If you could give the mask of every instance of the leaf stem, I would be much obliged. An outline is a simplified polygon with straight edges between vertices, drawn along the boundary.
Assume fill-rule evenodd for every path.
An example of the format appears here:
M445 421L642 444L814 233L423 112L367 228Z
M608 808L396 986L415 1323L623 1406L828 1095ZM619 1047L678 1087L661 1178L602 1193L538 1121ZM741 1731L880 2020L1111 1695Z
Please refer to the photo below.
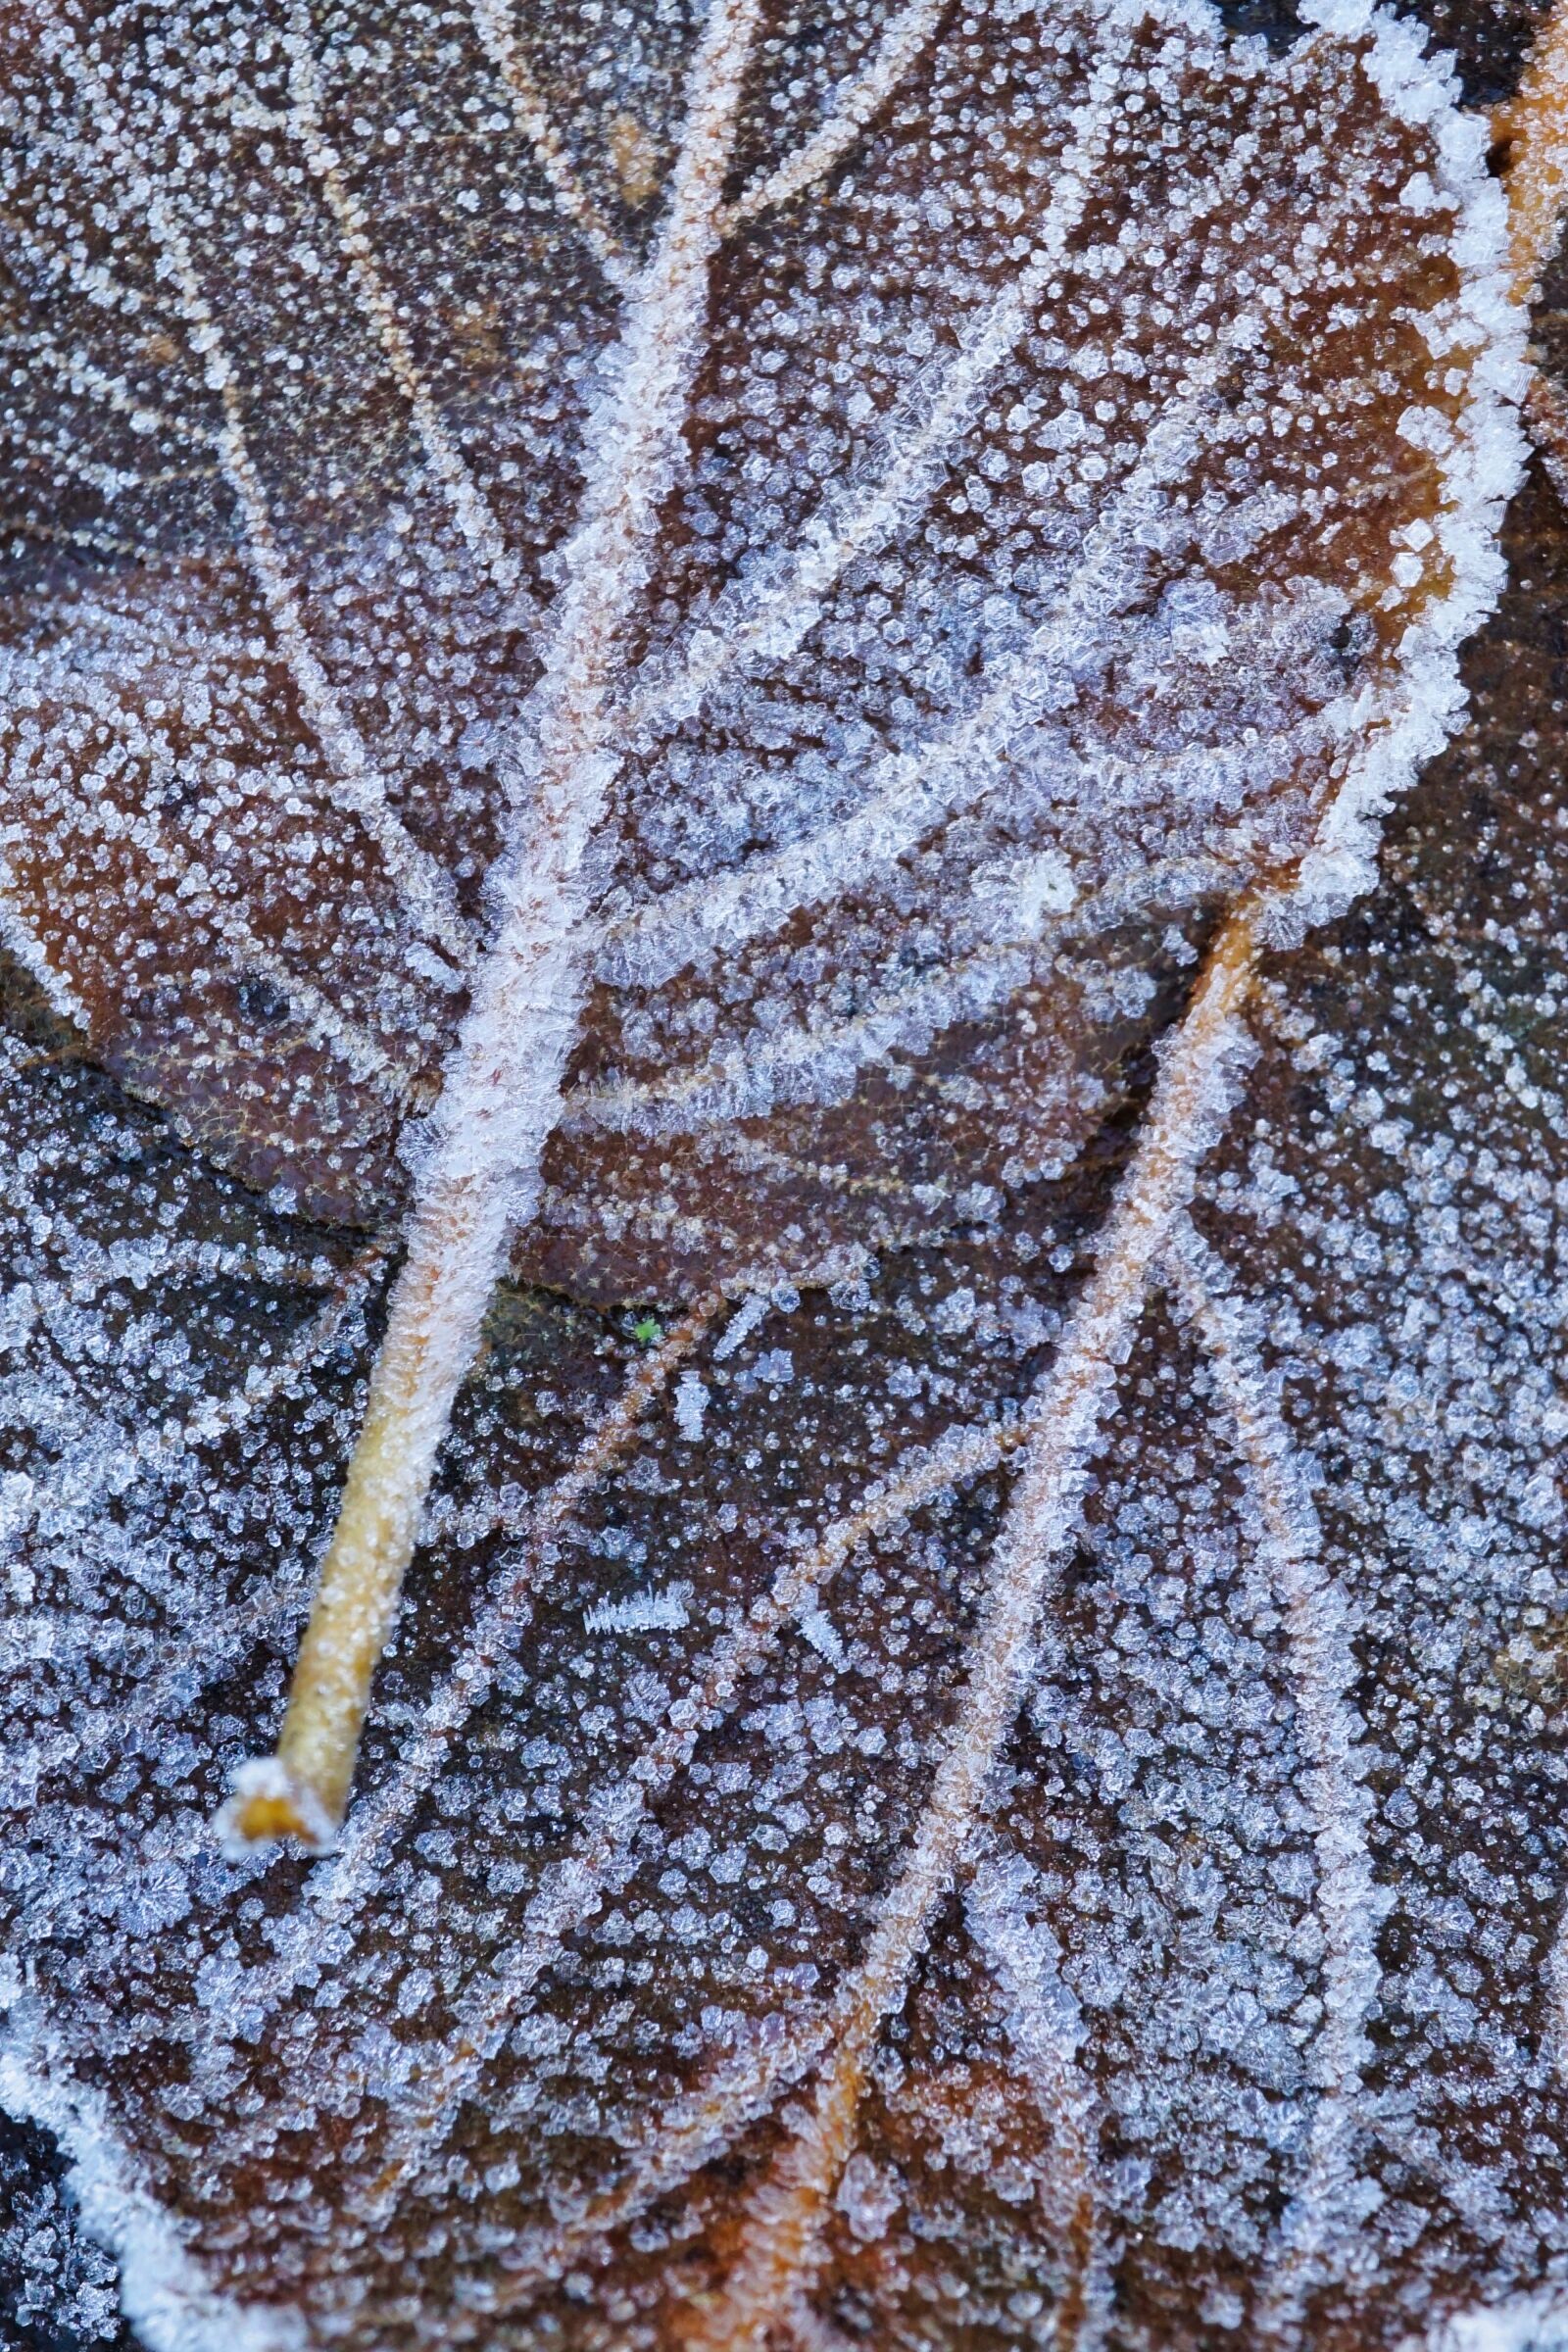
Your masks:
M650 572L652 533L675 467L691 378L700 357L718 207L760 0L712 0L691 71L686 126L663 230L628 300L625 325L588 452L587 490L554 612L552 655L510 754L515 799L525 818L490 879L498 920L430 1127L428 1152L362 1432L302 1648L277 1754L241 1768L218 1827L230 1849L292 1836L318 1852L331 1844L344 1813L371 1680L392 1622L435 1460L512 1235L538 1207L543 1152L562 1114L562 1092L586 987L590 899L582 864L601 823L616 762L612 683L621 662L626 623Z
M1139 1146L1123 1180L1095 1269L1041 1384L1034 1429L994 1557L991 1589L964 1694L905 1864L874 1928L864 1960L843 1990L838 2037L798 2130L758 2191L729 2275L710 2299L693 2307L685 2352L746 2352L762 2344L770 2318L816 2265L825 2207L853 2146L866 2067L882 2023L901 2004L934 1908L947 1889L981 1818L991 1776L1027 1686L1044 1601L1077 1518L1098 1431L1148 1294L1151 1273L1191 1195L1199 1163L1228 1112L1231 1072L1245 1039L1243 1010L1252 981L1256 945L1252 906L1243 905L1230 914L1210 953L1185 1019L1171 1041Z
M374 1368L365 1423L350 1465L340 1511L297 1662L276 1755L242 1766L218 1827L229 1850L292 1836L316 1852L329 1849L344 1814L373 1672L389 1637L404 1577L416 1544L426 1491L455 1398L504 1258L508 1235L508 1195L494 1183L473 1181L445 1191L417 1217L408 1257L393 1291L388 1326Z

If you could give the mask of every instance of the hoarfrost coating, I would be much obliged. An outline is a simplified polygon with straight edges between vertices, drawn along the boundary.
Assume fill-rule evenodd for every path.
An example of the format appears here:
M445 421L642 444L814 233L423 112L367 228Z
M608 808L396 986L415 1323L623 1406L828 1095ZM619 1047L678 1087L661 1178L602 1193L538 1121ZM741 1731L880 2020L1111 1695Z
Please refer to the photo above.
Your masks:
M782 2313L804 2340L1160 2345L1249 2327L1276 2341L1480 2338L1550 2311L1565 2119L1540 2018L1562 1973L1554 1659L1560 1116L1518 902L1539 916L1551 867L1484 713L1420 787L1369 913L1378 826L1464 714L1455 653L1496 594L1521 352L1483 131L1402 25L1336 9L1277 56L1194 7L644 11L517 16L312 14L59 18L9 68L7 358L24 461L7 480L5 915L8 978L6 1655L19 1661L4 1874L16 1966L7 2096L61 2134L147 2342L744 2343ZM269 1726L365 1398L396 1206L426 1217L450 1178L495 1180L432 1294L440 1375L409 1407L436 1488L401 1498L414 1567L339 1851L318 1869L220 1859L204 1827L229 1770ZM1492 902L1437 869L1485 821ZM520 988L506 925L532 889L541 981ZM1479 1054L1499 1083L1446 1092L1444 1052Z

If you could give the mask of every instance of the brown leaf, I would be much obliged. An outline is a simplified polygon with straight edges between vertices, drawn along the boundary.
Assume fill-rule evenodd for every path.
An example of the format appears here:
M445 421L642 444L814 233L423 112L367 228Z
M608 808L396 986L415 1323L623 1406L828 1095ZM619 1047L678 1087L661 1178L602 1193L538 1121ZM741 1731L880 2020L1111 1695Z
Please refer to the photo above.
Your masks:
M419 1099L451 1008L313 718L234 533L235 498L196 479L116 492L138 529L169 531L163 557L74 556L20 530L12 679L48 677L59 799L7 798L15 938L169 1115L130 1099L15 975L1 1116L11 1615L0 2102L56 2136L145 2343L1345 2348L1550 2340L1562 2188L1560 586L1567 533L1549 482L1533 474L1508 525L1514 588L1465 659L1471 712L1393 821L1381 879L1348 913L1371 835L1337 801L1313 721L1348 682L1386 697L1343 725L1349 764L1407 725L1387 780L1458 720L1431 566L1380 619L1397 530L1449 492L1481 593L1487 487L1390 431L1434 362L1407 314L1458 281L1393 207L1454 122L1381 90L1355 30L1256 47L1173 17L1169 84L1109 137L1091 202L1131 226L1081 348L1109 369L1108 437L1205 319L1191 287L1145 350L1126 326L1149 272L1155 163L1216 192L1217 330L1282 240L1332 220L1298 330L1255 363L1322 383L1304 466L1342 459L1364 584L1298 512L1225 561L1192 537L1147 549L1096 614L1055 710L898 856L875 867L852 831L827 889L798 898L804 837L854 824L881 760L941 780L931 742L971 721L1019 635L993 611L1002 549L1026 529L1065 546L1115 496L1066 466L1049 496L982 465L1012 428L983 419L810 637L663 734L616 736L612 845L586 868L596 921L628 928L665 891L689 960L657 980L608 969L604 949L524 1262L593 1299L508 1284L462 1389L335 1853L235 1865L205 1824L279 1694L363 1410L389 1254L351 1221L368 1215L400 1107L269 1000L212 929L221 874L234 906ZM407 699L353 704L366 745L409 786L395 807L480 915L459 860L501 832L496 740L533 687L518 653L550 620L501 614L355 281L350 204L397 264L421 383L545 608L567 531L584 380L557 356L519 393L514 338L607 334L627 262L656 250L696 26L675 15L318 27L321 133L348 196L233 114L270 73L256 20L202 19L166 93L196 144L172 180L194 252L279 382L256 447L313 624L347 590L347 675L411 660ZM805 543L910 428L887 313L955 328L1005 291L1002 231L964 191L1060 154L1058 100L997 118L1094 70L1132 75L1140 23L1030 12L764 25L723 201L805 143L877 44L914 25L887 106L862 117L797 209L742 225L715 267L688 469L661 506L647 610L617 693L657 694L679 662L732 660L774 574L758 549ZM1182 494L1277 485L1276 444L1235 404L1205 408ZM125 74L138 138L181 19L43 37ZM176 916L119 823L231 815ZM746 944L702 945L729 878L773 860L792 902ZM69 239L85 194L37 119L8 164ZM93 194L95 255L166 310L177 286L111 234L137 189ZM1013 938L1020 892L1060 858L1075 906ZM27 430L101 463L68 380ZM95 368L134 369L79 286L62 302ZM779 384L780 455L739 446L755 376ZM1034 349L1007 397L1061 412L1067 371ZM221 412L171 315L141 338ZM28 526L107 533L101 483ZM106 941L152 942L134 1023ZM163 730L145 767L107 768L104 728ZM555 389L512 504L498 487L507 447ZM243 168L255 175L259 264L232 265ZM332 220L343 259L311 280L300 220ZM1272 191L1240 242L1226 159ZM68 2264L61 2322L109 2335ZM1436 396L1468 429L1491 396L1461 378ZM1324 298L1384 244L1398 276ZM1093 772L1094 808L1044 789L1066 763ZM498 117L462 115L488 45ZM1311 111L1311 206L1286 195ZM587 1123L642 1082L640 1124ZM300 808L253 832L285 769Z
M1288 68L1154 18L1001 20L949 38L926 4L858 25L802 76L792 39L763 37L744 101L684 436L613 675L604 735L614 824L590 888L596 975L528 1270L598 1298L635 1297L945 1229L1072 1156L1124 1095L1127 1058L1168 1020L1197 945L1237 887L1292 873L1355 743L1432 659L1402 634L1434 595L1476 596L1460 514L1473 490L1477 344L1441 190L1461 167L1379 90L1350 43L1320 34ZM521 799L514 859L528 862L530 746L581 474L614 369L615 286L651 233L626 217L625 104L605 122L570 94L609 77L679 120L679 53L592 66L567 32L523 38L489 5L453 37L260 21L237 58L200 18L145 54L118 12L13 43L13 262L12 904L103 1054L242 1176L328 1216L376 1217L399 1193L397 1123L428 1101L456 1020L483 875Z

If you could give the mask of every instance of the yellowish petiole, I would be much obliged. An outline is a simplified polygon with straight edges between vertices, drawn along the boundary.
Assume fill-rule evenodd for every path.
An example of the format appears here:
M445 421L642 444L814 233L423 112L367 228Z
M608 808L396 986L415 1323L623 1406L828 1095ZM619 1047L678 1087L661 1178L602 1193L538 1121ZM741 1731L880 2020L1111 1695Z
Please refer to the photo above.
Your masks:
M393 1292L386 1334L376 1362L365 1423L349 1468L341 1508L296 1665L276 1753L241 1767L217 1826L230 1851L291 1836L316 1852L330 1847L344 1815L372 1677L391 1630L406 1570L416 1543L423 1503L454 1397L471 1357L505 1250L507 1226L503 1189L479 1180L444 1188L416 1221L408 1258Z

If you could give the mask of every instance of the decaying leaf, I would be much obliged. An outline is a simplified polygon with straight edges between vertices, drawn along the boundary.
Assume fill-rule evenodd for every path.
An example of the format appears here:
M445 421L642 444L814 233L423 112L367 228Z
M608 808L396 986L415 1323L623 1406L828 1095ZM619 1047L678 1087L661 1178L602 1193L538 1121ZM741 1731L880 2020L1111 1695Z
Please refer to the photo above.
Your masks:
M795 54L749 0L724 0L670 59L630 75L679 108L667 201L651 229L612 220L572 165L525 42L486 8L464 42L401 30L382 67L436 82L384 132L395 158L485 105L501 177L465 159L457 217L515 222L490 300L531 343L488 364L489 431L528 511L531 577L431 378L448 345L405 318L396 285L414 271L450 307L447 257L397 214L379 252L374 135L342 27L326 58L304 12L238 41L202 16L138 44L135 17L24 24L12 167L26 250L16 339L61 446L60 385L100 413L119 464L64 446L111 506L158 493L159 562L91 593L28 582L16 657L14 915L64 1009L81 1006L156 1087L197 1109L253 1177L286 1155L307 1200L337 1206L375 1177L363 1150L423 1076L409 1057L473 974L437 1109L403 1145L416 1171L408 1250L276 1769L245 1783L235 1826L323 1840L341 1818L358 1726L454 1396L512 1235L538 1223L524 1261L596 1290L817 1276L844 1250L985 1217L1004 1186L1061 1169L1106 1110L1106 1082L1219 905L1258 891L1321 909L1359 873L1367 816L1438 740L1454 703L1452 650L1491 589L1490 515L1509 466L1496 192L1480 172L1480 126L1454 118L1393 30L1327 24L1285 63L1146 9L995 17L944 38L929 0L864 25L835 94L782 140L769 104ZM139 485L122 444L158 436L211 453L195 483ZM240 707L282 693L260 774L230 756ZM478 964L458 886L493 847ZM360 331L319 336L318 300L347 275ZM554 1139L579 1210L541 1198ZM177 371L155 412L145 382L154 350Z
M1224 899L1295 868L1348 759L1415 698L1443 713L1440 648L1405 632L1435 600L1485 593L1485 496L1475 447L1495 321L1477 299L1476 126L1404 120L1400 56L1326 30L1280 62L1156 11L988 12L957 36L926 2L809 41L737 12L735 76L695 250L658 268L668 225L621 196L627 115L572 117L572 83L617 79L679 122L692 29L653 24L613 71L575 54L571 27L524 38L488 5L471 22L167 17L149 45L134 16L14 22L11 230L10 903L104 1056L237 1172L327 1214L368 1217L398 1197L397 1120L429 1097L452 1033L497 848L531 871L551 820L538 770L573 593L607 633L593 731L605 817L580 895L592 990L531 1267L611 1298L942 1229L1079 1148ZM641 466L616 571L580 512L586 470ZM621 415L640 331L671 340L645 449ZM655 297L692 312L642 322Z
M5 16L6 688L6 1534L14 1663L2 2103L59 2142L147 2345L1118 2345L1530 2341L1563 2276L1558 1626L1561 1103L1554 1085L1559 508L1534 475L1509 523L1515 587L1459 675L1458 647L1495 599L1522 349L1487 133L1406 25L1338 5L1268 46L1194 6L638 10L374 9L12 10ZM404 1560L420 1537L345 1825L325 1858L224 1856L207 1827L231 1771L269 1721L332 1522L358 1647L329 1710L341 1771ZM1557 212L1549 189L1510 267L1534 280ZM1527 94L1514 143L1549 168L1555 127ZM1370 897L1379 822L1424 762ZM111 2324L69 2264L60 2293Z

